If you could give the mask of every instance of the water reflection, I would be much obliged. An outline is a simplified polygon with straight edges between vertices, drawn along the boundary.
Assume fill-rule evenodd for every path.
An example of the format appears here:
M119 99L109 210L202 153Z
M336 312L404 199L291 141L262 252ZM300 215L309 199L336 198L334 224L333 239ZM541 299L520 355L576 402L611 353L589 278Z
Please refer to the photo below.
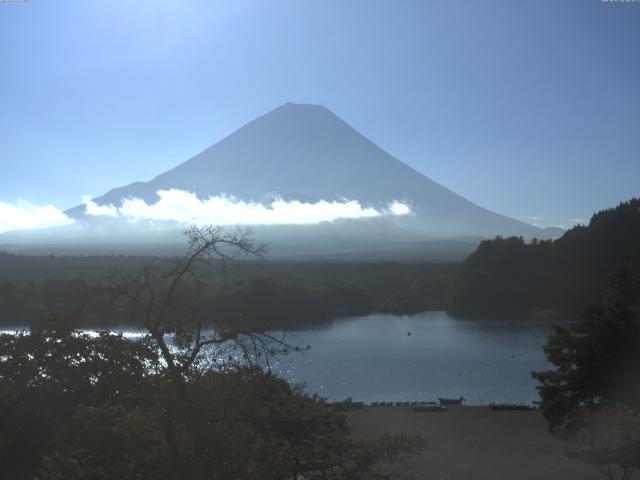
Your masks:
M535 383L530 376L530 371L548 368L541 348L552 328L550 323L472 321L456 319L443 312L426 312L411 316L377 315L339 319L323 328L299 332L292 335L294 341L312 346L311 351L280 358L276 363L276 370L284 377L293 382L305 383L308 391L318 393L331 399L343 399L349 396L362 401L415 401L432 400L438 397L465 397L470 403L485 404L492 401L507 402L530 402L537 399Z
M308 392L317 393L332 400L341 400L348 397L361 401L427 401L442 397L465 397L471 404L486 404L490 402L531 402L538 398L530 372L547 368L542 348L553 325L545 322L533 322L478 321L457 319L444 312L425 312L413 316L373 315L338 319L319 327L288 333L288 341L293 344L312 347L310 351L292 353L276 358L272 365L274 371L292 383L304 384ZM132 339L141 338L145 333L136 329L116 328L111 331ZM99 331L89 329L84 332L97 336ZM3 332L15 332L17 328L7 328Z

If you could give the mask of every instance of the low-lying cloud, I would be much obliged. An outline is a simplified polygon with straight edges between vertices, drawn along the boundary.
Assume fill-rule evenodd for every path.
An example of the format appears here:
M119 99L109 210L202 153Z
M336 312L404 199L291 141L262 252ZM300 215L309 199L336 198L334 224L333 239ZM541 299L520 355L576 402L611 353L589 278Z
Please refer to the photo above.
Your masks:
M102 217L122 220L130 224L149 224L160 225L164 224L233 225L306 225L345 219L359 219L386 216L401 216L411 214L411 209L406 203L395 201L388 204L386 208L379 209L365 206L354 200L306 202L296 201L287 201L280 198L275 198L268 202L246 202L227 195L212 196L206 199L200 199L193 193L181 190L158 190L159 201L149 204L139 198L125 198L120 206L98 204L86 196L81 199L86 208L85 213L92 217ZM38 205L21 200L13 204L0 202L0 233L12 230L16 230L68 225L75 222L53 205Z
M0 233L12 230L28 229L66 225L74 222L68 217L60 210L52 205L36 205L27 201L19 200L14 204L0 202Z
M409 206L399 201L389 203L386 210L363 206L356 200L330 201L321 200L314 203L295 201L286 201L278 197L266 203L241 201L231 196L223 195L212 196L203 200L198 198L194 193L175 189L158 191L159 200L151 205L139 198L125 198L119 207L112 205L99 205L87 198L82 199L88 215L96 216L119 217L131 223L152 222L171 222L183 224L246 225L301 225L335 221L339 219L352 219L369 218L387 215L406 215L411 213Z
M85 213L91 216L100 216L119 217L118 210L115 206L111 205L99 205L93 201L90 196L82 196L82 202L85 206Z

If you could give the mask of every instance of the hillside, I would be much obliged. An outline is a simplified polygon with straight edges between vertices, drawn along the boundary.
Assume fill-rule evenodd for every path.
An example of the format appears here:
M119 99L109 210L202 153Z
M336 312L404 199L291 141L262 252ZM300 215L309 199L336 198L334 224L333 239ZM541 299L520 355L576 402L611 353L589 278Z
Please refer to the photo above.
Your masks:
M522 238L514 237L483 241L474 253L463 263L455 281L453 309L458 315L478 317L491 316L508 316L522 318L539 315L550 316L558 315L564 318L573 318L581 306L597 301L604 293L610 276L619 268L626 266L640 272L640 199L635 198L614 208L601 211L593 215L588 225L574 227L557 240L525 242Z

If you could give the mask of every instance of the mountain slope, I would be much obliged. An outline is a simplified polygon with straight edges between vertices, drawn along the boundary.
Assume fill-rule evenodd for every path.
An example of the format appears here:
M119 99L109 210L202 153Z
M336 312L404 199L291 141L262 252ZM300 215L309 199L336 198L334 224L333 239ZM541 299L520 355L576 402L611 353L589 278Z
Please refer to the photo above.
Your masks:
M264 201L273 196L310 202L347 199L360 201L363 205L383 208L396 199L410 204L413 215L391 218L393 223L405 230L430 237L447 238L464 236L491 237L498 235L518 235L544 238L557 234L496 214L476 205L433 181L386 153L324 107L288 103L256 119L189 160L147 182L138 182L112 190L94 200L101 205L110 204L119 205L124 197L139 197L150 203L157 200L156 191L174 188L194 192L201 198L225 193L247 201ZM85 206L81 205L66 212L70 217L83 218Z

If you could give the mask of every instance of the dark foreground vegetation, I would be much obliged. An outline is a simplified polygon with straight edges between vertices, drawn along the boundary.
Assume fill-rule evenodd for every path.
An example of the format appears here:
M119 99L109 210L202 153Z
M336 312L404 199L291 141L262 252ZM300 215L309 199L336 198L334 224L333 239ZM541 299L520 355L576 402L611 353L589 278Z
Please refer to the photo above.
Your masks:
M241 322L245 324L262 324L271 327L297 328L329 320L338 316L360 315L375 312L406 314L432 309L446 309L450 302L453 279L457 264L353 263L311 263L238 261L224 272L219 269L199 269L200 284L193 291L192 301L206 311L210 321ZM53 315L74 315L82 308L78 326L136 325L139 321L134 311L115 308L108 292L97 289L115 271L122 273L136 272L151 265L158 269L175 262L175 258L108 256L77 257L26 256L0 253L0 325L30 325L34 320Z
M568 327L557 327L545 346L546 357L555 369L532 374L538 380L542 411L549 424L552 434L568 441L568 454L588 463L611 480L618 478L628 480L640 465L640 277L628 266L624 266L612 277L603 301L584 308L576 323Z
M452 309L455 313L467 317L491 317L506 316L517 318L541 317L575 319L582 306L602 298L607 288L607 279L621 267L626 266L640 273L640 199L633 199L612 209L602 211L594 215L587 226L574 227L557 240L533 241L527 244L522 238L499 238L482 242L478 248L461 266L454 285Z
M351 440L343 412L317 398L306 395L260 369L228 364L225 368L202 369L185 374L184 390L177 390L152 340L128 341L119 336L105 333L95 339L56 327L47 326L24 334L0 336L0 460L3 479L105 479L321 479L405 478L406 458L422 448L419 438L404 436L385 436L369 442Z
M343 412L316 397L310 397L270 374L269 361L274 356L300 351L283 336L276 337L257 327L233 322L206 330L202 310L193 303L200 281L200 273L217 261L226 263L241 254L260 259L264 249L252 242L248 232L225 233L221 228L191 228L188 254L161 268L144 267L137 271L113 272L100 287L99 293L108 293L116 307L135 314L147 335L138 342L105 332L94 338L68 327L81 317L66 317L31 328L30 332L0 335L0 460L3 478L11 480L43 479L120 480L336 479L408 478L403 462L423 448L420 438L396 435L365 442L351 440Z

